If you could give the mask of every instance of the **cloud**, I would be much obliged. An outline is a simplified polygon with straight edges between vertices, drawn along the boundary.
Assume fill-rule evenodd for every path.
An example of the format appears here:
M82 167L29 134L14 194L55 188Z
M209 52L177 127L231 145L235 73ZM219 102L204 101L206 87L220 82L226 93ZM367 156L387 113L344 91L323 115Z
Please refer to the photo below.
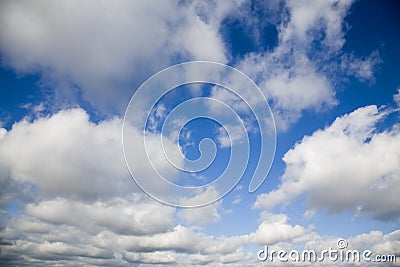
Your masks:
M208 256L210 263L215 260L233 263L244 258L237 246L219 247L213 237L180 225L175 225L176 212L175 208L163 205L143 195L136 187L129 176L122 157L121 130L121 119L113 118L95 123L91 122L87 113L83 109L66 109L47 117L40 117L31 121L26 119L14 124L9 131L3 129L0 141L0 173L2 193L2 227L0 233L2 250L0 262L10 264L52 265L56 260L67 265L101 265L122 266L134 263L150 263L155 264L179 262L190 263L190 258L187 254L194 255L200 251L207 251L208 243L215 242L212 255ZM219 219L220 201L212 205L194 210L186 210L179 213L179 217L189 224L196 225L207 224ZM135 129L130 129L134 136L130 139L133 146L138 142L142 142L141 136ZM215 191L207 191L196 197L205 198L215 195ZM14 203L18 203L18 213L8 210ZM148 169L143 168L138 171L143 175L149 174ZM226 256L218 255L220 250L227 251ZM140 163L143 158L139 156L134 160ZM157 166L163 168L163 163L158 161Z
M400 107L400 87L399 89L398 87L397 92L398 93L394 94L393 99L399 109Z
M52 265L54 260L59 263L63 261L69 265L80 265L89 264L115 266L127 266L132 263L160 264L164 263L190 265L199 262L214 264L217 262L221 264L240 262L245 258L243 253L238 247L241 243L232 243L224 238L218 239L179 225L159 233L121 234L111 231L114 228L94 228L87 232L90 227L80 223L76 223L68 219L62 223L46 222L31 216L13 217L8 226L0 232L2 240L2 253L0 257L0 262L20 264L24 262L34 265L48 264ZM89 225L98 221L99 217L85 216L86 221L93 219ZM105 212L102 216L115 220L115 215ZM148 216L141 221L148 223L152 223ZM78 216L74 211L70 216L76 220ZM149 216L162 216L152 212ZM143 204L151 204L149 201ZM121 214L118 218L125 215Z
M254 233L250 234L250 239L255 243L259 245L271 245L280 242L290 241L298 237L305 235L306 231L302 226L298 225L292 226L287 223L288 219L287 215L283 214L271 214L265 213L261 215L263 219L264 218L258 228Z
M31 3L6 1L1 4L0 20L2 64L14 69L18 72L39 74L42 78L41 84L53 88L56 103L73 102L82 97L96 109L105 112L112 111L121 114L134 90L147 77L170 64L190 60L208 60L226 63L231 60L228 49L229 45L221 36L222 25L228 17L242 17L255 39L260 39L260 26L273 22L278 32L278 45L271 51L259 51L246 54L235 65L257 82L271 101L278 127L284 130L299 119L303 110L319 110L337 105L332 79L343 73L357 77L361 80L373 79L375 65L379 63L379 56L376 52L361 59L345 54L341 50L345 42L344 20L353 1L323 1L311 4L307 1L287 1L284 5L276 2L264 7L256 3L255 8L269 15L256 17L246 1L215 2L211 1L185 1L175 2L149 1L145 4L121 0L113 2L84 3L61 1L54 2L42 1Z
M399 218L400 212L398 205L399 199L397 193L400 187L400 148L399 129L398 124L383 131L378 131L377 126L390 111L383 109L379 109L375 106L368 106L358 109L349 114L339 117L329 126L324 129L315 131L311 136L306 136L282 157L286 165L279 188L269 193L258 195L254 208L271 209L280 204L286 203L300 196L305 194L310 208L320 210L326 209L332 212L340 212L346 210L353 210L357 215L371 217L382 220L395 220Z
M88 114L83 109L72 109L62 111L49 117L42 117L32 122L25 120L15 123L10 131L6 132L0 140L0 161L9 176L18 183L26 183L34 185L42 194L50 196L66 196L78 198L93 199L110 196L136 190L125 167L122 154L121 135L121 120L117 118L110 119L97 124L90 122Z
M272 51L261 51L248 53L237 62L236 66L256 82L260 87L271 104L278 129L286 130L301 117L302 112L306 110L322 111L334 107L338 102L335 96L337 85L346 80L350 76L356 77L361 81L373 80L373 76L376 66L380 61L379 55L376 51L363 58L357 58L342 51L345 40L344 20L349 11L353 1L322 1L317 3L306 1L287 1L281 13L280 19L277 25L278 37L278 42Z
M258 226L240 235L224 236L215 236L205 233L198 227L220 220L223 203L217 202L207 207L191 210L179 210L161 204L139 193L123 167L120 148L121 121L117 117L96 123L90 122L87 113L81 109L69 109L47 117L41 117L32 121L24 120L15 124L9 131L4 130L0 140L0 174L2 187L5 193L2 197L3 207L9 208L8 203L19 200L18 212L4 211L7 215L2 217L0 234L1 246L0 264L20 265L25 262L33 266L52 265L56 262L66 265L91 265L128 266L132 264L178 264L230 265L257 264L255 252L245 252L249 247L268 245L278 248L292 249L302 247L321 249L335 245L337 237L323 236L313 231L313 227L289 223L288 215L262 212ZM254 207L270 208L302 194L308 194L310 210L330 209L336 211L355 208L359 215L393 220L398 214L397 208L399 145L397 126L378 133L376 127L390 111L372 106L368 106L338 118L329 126L306 137L284 156L287 167L281 185L276 191L258 197ZM375 231L350 238L349 242L353 247L370 248L378 253L397 253L398 232L386 234ZM210 190L198 196L208 198L217 192ZM180 219L190 226L177 224L176 219ZM137 138L131 138L132 142L141 141L137 132Z
M344 42L342 27L343 18L347 13L353 1L343 1L339 2L335 1L324 1L316 3L313 5L309 5L310 1L307 0L303 1L288 1L288 6L291 17L283 32L282 39L285 43L294 40L309 46L316 37L316 33L312 30L323 31L327 34L322 38L322 44L325 45L333 50L340 50Z
M180 225L178 225L171 231L170 231L151 236L128 236L121 238L120 245L129 251L164 251L173 250L179 253L184 253L182 252L191 253L197 253L201 247L205 247L206 240L211 238L206 238L203 234L194 232L190 229Z
M357 78L361 81L374 81L374 72L377 66L381 61L378 51L374 51L368 57L362 58L356 58L352 55L343 55L341 59L340 66L345 72L352 75Z
M95 227L87 231L91 227L83 225L91 220L90 225L103 220L91 215L97 211L96 203L93 210L89 216L82 216L73 211L64 223L52 222L31 215L13 215L6 227L0 233L2 240L2 252L0 256L0 263L19 265L23 263L27 263L33 266L61 264L75 266L88 265L127 266L133 264L145 264L204 265L210 266L221 265L257 265L256 251L245 253L243 249L247 245L255 244L261 248L266 245L275 250L284 249L288 251L302 248L320 251L331 247L335 248L338 237L321 235L313 231L311 226L306 227L288 224L289 217L284 214L262 213L260 219L260 224L256 230L247 234L227 237L223 236L215 237L181 225L163 229L161 232L124 234L116 232L114 228ZM348 238L349 249L370 249L376 254L398 254L399 230L384 235L380 230L362 234ZM143 219L150 223L159 216L153 212ZM101 216L116 220L115 214L108 212L107 209ZM143 205L151 205L155 204L141 197L139 201ZM76 223L72 219L86 218L86 222ZM144 206L138 206L136 212L140 213ZM119 218L125 217L123 208ZM52 204L43 202L43 206ZM136 199L130 199L134 204ZM114 209L120 208L117 204Z
M190 225L195 225L200 226L209 224L215 222L219 221L221 217L220 213L222 204L222 200L218 200L208 205L200 207L185 209L181 209L178 213L178 218L182 219L185 222ZM201 192L193 198L185 199L185 204L192 201L196 202L200 200L206 204L210 199L215 199L219 194L214 187L208 187L205 191Z
M66 109L51 115L45 115L49 104L44 102L36 106L25 106L32 117L14 124L10 130L0 128L0 265L63 266L201 265L258 266L256 250L267 244L277 248L294 249L300 247L320 249L335 247L338 237L322 235L314 231L313 225L292 224L288 215L262 211L258 225L251 229L241 228L241 234L228 236L207 233L205 225L222 220L222 200L202 208L177 210L154 201L137 189L126 168L122 154L121 134L122 120L118 116L94 123L86 111L80 108ZM221 24L230 15L240 13L259 44L262 36L258 20L264 20L242 8L246 1L194 1L169 2L91 1L87 2L53 1L22 2L4 1L0 3L0 52L3 66L11 67L19 74L33 73L41 76L41 85L50 87L57 101L67 98L71 106L83 100L102 112L123 110L133 90L149 75L173 63L189 60L211 60L225 63L232 59L227 50L229 46L221 37ZM334 212L353 210L357 216L367 216L383 220L397 220L399 215L397 194L400 188L399 125L380 131L381 124L389 110L370 105L338 118L329 126L306 137L284 155L286 167L280 188L258 197L254 207L269 210L302 195L307 196L309 208L303 216L307 218L324 209ZM345 42L344 20L353 1L292 1L282 2L276 1L264 9L271 12L278 34L277 46L268 51L262 49L239 58L236 66L257 81L271 103L280 129L286 129L300 118L305 110L321 111L337 105L333 79L341 75L355 77L361 81L373 80L375 67L380 61L378 52L359 58L341 51ZM348 238L352 248L370 248L376 253L399 255L399 230L388 233L372 231ZM161 173L168 173L172 180L175 176L160 150L159 134L155 130L148 135L149 152ZM133 127L129 132L134 161L140 176L151 178L144 158L135 149L144 136ZM248 109L236 98L214 87L210 95L244 112ZM179 152L172 136L164 138L167 150ZM211 189L191 199L210 199L219 193ZM166 107L159 105L152 122L165 117ZM261 100L245 90L240 94L252 104ZM232 202L245 205L238 194ZM180 162L180 155L172 153L173 162ZM240 141L242 136L232 136L233 141ZM399 93L393 97L399 106ZM254 3L257 9L263 4ZM51 106L58 108L58 101Z
M0 31L2 35L0 43L0 51L2 55L2 64L14 69L19 73L41 74L43 83L55 89L55 95L69 99L81 95L96 108L101 110L121 112L127 103L131 93L147 76L175 62L185 60L209 60L221 62L227 62L226 51L218 30L220 22L225 15L240 4L235 2L223 3L205 3L201 1L170 2L160 1L133 2L124 0L111 2L105 1L91 1L83 3L66 1L23 2L2 1L0 11Z
M244 136L243 130L241 129L245 128L241 125L230 125L228 124L218 128L217 140L219 144L222 148L228 148L232 145L243 142L247 136ZM225 134L228 132L230 135Z
M234 201L233 199L232 204L236 205L241 203L242 201L242 197L241 199L240 195L236 195Z
M152 234L165 231L172 227L173 223L174 209L170 207L166 207L157 202L146 200L141 195L132 195L134 196L123 198L115 198L110 201L104 202L84 203L60 198L28 204L26 208L27 213L41 220L56 224L66 224L76 226L88 232L98 233L102 229L106 229L115 233L130 235Z
M398 230L385 235L380 234L379 231L376 231L378 236L380 235L380 240L374 243L369 240L369 244L372 245L373 249L377 253L384 254L389 252L392 254L396 255L398 259L400 252L400 231ZM369 237L368 234L367 237Z
M122 125L122 120L116 117L96 123L90 122L88 114L84 110L78 108L65 110L48 117L41 117L33 121L23 120L13 125L10 131L5 131L0 141L0 165L2 166L1 181L10 186L15 182L20 186L24 186L33 194L43 197L64 197L88 201L126 195L139 190L129 173L123 158L121 133ZM154 166L159 170L173 178L178 170L172 170L168 161L163 157L162 148L159 144L160 135L154 134L148 137L149 142L149 154L152 158ZM136 173L142 177L148 177L154 173L145 163L149 161L146 156L135 153L131 158L135 163ZM143 139L143 135L134 128L129 128L129 149L135 150ZM176 144L164 136L164 145L175 153L170 154L172 160L179 165L182 159ZM159 186L155 185L157 189L162 190ZM12 179L11 183L6 181Z

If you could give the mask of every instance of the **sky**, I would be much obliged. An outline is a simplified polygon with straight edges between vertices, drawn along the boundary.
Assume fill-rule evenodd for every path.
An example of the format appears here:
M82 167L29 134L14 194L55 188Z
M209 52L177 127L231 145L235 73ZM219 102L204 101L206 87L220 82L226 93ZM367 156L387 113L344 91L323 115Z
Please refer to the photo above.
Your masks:
M396 1L279 1L252 1L248 0L216 1L185 0L181 1L1 1L0 10L0 266L224 266L285 266L289 265L364 266L398 266L400 262L400 54L398 47L400 40L400 4ZM259 261L259 252L267 247L271 250L291 251L336 249L369 250L375 255L395 255L397 263L364 262L358 263L326 260L317 263L273 260ZM345 241L346 248L339 248L338 240Z

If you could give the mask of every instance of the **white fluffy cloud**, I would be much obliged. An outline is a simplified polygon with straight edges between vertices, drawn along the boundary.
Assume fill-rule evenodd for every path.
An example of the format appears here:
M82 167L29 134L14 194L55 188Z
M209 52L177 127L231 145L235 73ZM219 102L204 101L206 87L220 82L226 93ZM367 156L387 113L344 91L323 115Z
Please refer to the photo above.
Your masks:
M32 122L24 120L13 125L12 129L4 134L0 141L0 161L9 177L18 182L32 184L43 193L54 196L65 196L92 199L99 197L126 193L136 188L130 179L123 160L121 140L121 120L117 118L104 121L97 124L90 122L88 114L80 108L62 111L50 117L40 118Z
M317 29L315 30L323 29L326 34L323 40L323 44L334 50L340 50L344 42L342 28L343 19L352 3L352 0L344 1L322 1L314 3L308 0L304 0L302 1L288 1L288 5L291 16L290 20L282 33L282 42L288 42L297 41L307 46L309 46L315 38L315 34L311 31Z
M263 219L258 228L254 233L250 234L250 239L255 243L261 245L268 245L275 244L281 242L290 241L301 236L305 236L306 230L302 226L298 225L293 226L288 223L288 216L284 214L275 214L265 213L261 215Z
M144 2L120 1L90 1L82 3L77 1L45 1L25 2L2 1L0 11L0 31L2 35L0 42L0 51L2 55L2 63L15 69L20 73L38 73L62 95L73 95L73 88L77 86L82 90L83 97L97 107L120 112L127 102L131 93L146 77L176 61L195 59L226 62L227 58L224 45L218 31L219 25L224 16L237 6L236 2L222 3L205 3L201 1L148 1Z
M11 190L15 183L23 185L32 191L39 191L38 195L48 197L66 197L70 199L93 200L125 195L138 190L129 173L124 161L121 136L122 122L121 118L113 118L96 123L90 122L88 113L81 109L68 109L48 117L40 117L32 122L25 120L14 124L11 130L5 131L0 140L0 150L1 182L9 187L11 193L16 190ZM171 167L166 159L157 155L163 155L159 142L149 142L149 155L156 155L153 159L153 164L160 170L164 172L170 171L168 176L173 178L177 171L170 172ZM147 177L153 173L144 163L148 161L147 157L136 153L131 160L135 160L136 173L142 177ZM143 137L138 130L130 128L129 149L135 150L138 144L143 141ZM174 143L165 136L164 141L167 146L179 151ZM180 164L181 157L178 151L177 153L172 154L174 162ZM160 140L159 136L153 135L149 140Z
M121 119L114 118L96 123L90 122L88 114L83 109L68 109L47 117L40 117L31 121L26 119L14 124L8 132L3 128L0 143L0 177L2 192L2 208L7 208L10 202L20 202L18 214L9 214L3 218L0 234L2 242L2 251L0 262L20 264L29 262L33 265L51 265L52 260L64 261L65 265L88 264L101 264L123 266L132 263L151 263L156 264L180 262L190 263L191 259L185 253L195 254L200 250L206 251L209 243L214 242L214 249L209 254L208 261L219 260L221 249L228 253L221 258L221 262L235 262L244 258L237 244L233 247L218 246L212 237L183 226L175 225L176 212L175 208L163 205L138 192L126 168L122 155L121 130ZM220 202L200 209L180 211L179 217L189 224L202 225L218 220ZM141 135L133 130L132 143L142 142ZM216 192L205 192L201 197L208 197ZM143 159L139 154L135 160L140 163ZM149 171L141 168L140 173L146 175ZM158 162L157 166L163 168L163 162Z
M314 132L311 136L307 136L291 150L286 153L283 159L286 165L286 169L282 177L282 182L278 189L266 194L259 195L253 207L272 209L277 205L285 203L301 195L306 194L310 208L319 209L327 209L332 212L337 212L345 210L354 210L357 215L368 216L384 220L394 220L399 218L400 214L398 192L400 188L400 141L399 126L397 125L384 131L377 131L377 125L389 111L372 106L367 106L356 110L351 113L338 118L327 128Z
M88 232L92 231L96 233L101 231L98 229L107 229L115 233L124 234L152 234L165 231L172 227L173 223L174 209L163 205L155 201L149 201L139 195L132 195L134 196L123 198L115 198L106 202L102 202L98 201L90 204L60 198L28 204L26 208L27 213L41 220L57 224L66 224L76 226Z
M339 73L348 76L354 76L363 81L373 79L375 65L379 63L379 55L375 52L362 59L342 53L342 48L345 42L344 20L353 1L320 1L316 2L304 1L287 1L286 9L288 16L281 18L281 24L277 27L278 33L278 44L272 52L248 53L236 66L256 81L271 103L278 129L287 130L290 125L298 120L304 110L311 110L318 111L335 106L337 102L335 95L337 83L333 86L332 77L337 78Z

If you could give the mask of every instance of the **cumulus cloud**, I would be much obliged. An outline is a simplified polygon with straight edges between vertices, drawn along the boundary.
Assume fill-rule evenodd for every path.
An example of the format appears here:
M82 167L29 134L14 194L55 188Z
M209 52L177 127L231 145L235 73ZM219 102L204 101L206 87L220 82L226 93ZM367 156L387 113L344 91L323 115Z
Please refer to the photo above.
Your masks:
M338 212L346 210L352 210L358 215L371 217L383 220L395 220L399 218L400 212L398 204L399 200L397 193L400 187L400 148L399 129L398 124L383 131L377 131L377 124L382 121L389 111L372 106L366 106L336 119L332 124L324 129L315 131L311 136L307 136L284 155L283 160L286 166L279 188L269 193L259 195L254 205L255 208L273 209L276 205L287 203L291 200L305 194L308 199L308 204L311 209L326 209L332 212Z
M113 198L112 200L105 202L98 201L90 204L58 198L29 204L26 207L27 213L41 220L57 224L66 224L76 226L88 232L99 232L98 228L108 229L110 231L121 234L134 234L138 235L143 234L151 234L164 231L172 227L173 223L174 209L170 207L166 207L157 202L143 199L143 196L138 195L125 198Z
M0 141L0 173L2 193L1 203L3 208L8 209L10 203L20 203L16 214L3 211L7 216L2 216L0 236L2 249L0 263L14 264L29 263L33 265L52 265L56 260L67 265L109 265L122 266L134 263L171 264L177 262L192 263L187 253L194 256L200 251L206 251L209 243L214 242L212 252L208 252L208 262L218 261L232 263L243 259L243 253L238 246L220 247L213 237L175 223L176 210L151 199L138 190L129 176L122 157L121 121L118 117L95 123L90 121L87 112L78 108L61 111L48 117L40 117L31 121L26 119L14 124L10 130L3 129ZM193 210L180 211L178 217L191 225L202 225L219 220L220 201L209 206ZM134 131L130 143L142 142L141 135ZM216 193L211 190L196 197L208 198ZM143 168L139 171L143 175L148 174L148 169ZM135 160L140 163L143 159L139 154ZM226 255L220 257L221 251L227 251ZM157 166L162 168L162 162L157 162Z
M240 248L241 243L231 242L225 238L219 239L180 225L166 229L158 233L131 232L122 234L114 231L114 227L90 227L106 218L112 221L125 216L123 208L120 215L110 213L106 211L100 215L103 219L93 216L93 210L90 216L85 216L85 222L73 222L80 217L74 210L70 215L70 219L65 220L61 223L37 218L31 215L17 216L10 220L10 224L0 232L2 240L2 252L0 256L0 262L20 264L24 262L33 265L52 264L63 262L67 265L83 265L87 264L117 266L128 266L133 263L160 264L173 264L190 265L200 262L213 264L236 263L248 259ZM151 223L150 216L159 221L164 214L157 214L156 209L145 218L141 218L143 223ZM140 209L146 209L145 205L152 203L144 201L142 206L137 207L136 212L141 213ZM44 207L50 203L41 203ZM62 206L61 211L66 211Z
M82 109L75 109L63 110L49 117L41 117L33 121L23 120L13 125L11 130L5 131L0 141L0 163L3 167L1 178L5 185L12 186L13 182L27 186L32 185L34 190L39 191L41 196L53 197L57 196L78 199L93 200L125 195L138 190L131 177L123 159L121 134L122 120L116 117L96 123L90 122L88 114ZM152 156L153 163L156 168L164 173L168 172L169 177L174 177L177 171L171 171L171 166L162 155L162 148L159 142L161 136L154 134L149 138L149 156ZM145 178L153 174L152 169L147 168L148 157L135 153L131 159L135 161L137 173ZM138 130L129 128L130 136L128 146L134 151L143 140L143 136ZM177 152L172 154L174 162L178 163L182 160L176 145L165 136L164 143L172 152L174 147ZM11 177L12 182L6 182Z
M263 219L257 230L254 233L250 234L250 239L255 243L261 245L268 245L275 244L281 242L290 241L301 236L305 236L306 230L302 226L298 225L293 226L288 223L288 216L284 214L275 214L265 213L261 215Z
M121 120L114 118L96 123L90 122L87 113L81 109L71 109L32 121L24 120L16 124L8 131L4 130L0 142L1 183L5 193L3 206L18 199L25 199L19 207L19 213L8 213L2 219L0 264L10 264L51 265L60 263L73 266L86 265L128 266L132 264L178 264L230 265L257 264L256 252L245 252L246 247L269 245L278 248L292 249L298 246L317 249L324 249L335 244L337 237L320 236L312 227L289 223L288 215L262 212L258 227L241 235L217 236L207 234L197 227L220 220L222 206L220 201L200 209L178 211L148 198L128 185L133 183L121 166L123 160L119 157ZM398 127L377 133L376 126L385 116L388 111L372 106L368 106L336 119L332 125L305 138L284 156L287 167L280 189L257 198L256 207L264 208L271 203L279 204L303 193L308 193L310 206L314 210L325 208L336 210L353 208L356 202L359 215L368 215L380 218L393 218L398 215L396 195L398 188ZM393 253L399 242L398 232L386 234L376 231L348 239L354 248L370 248L380 253ZM211 190L197 196L207 198L216 193ZM331 193L333 185L346 198L337 198L337 191ZM183 220L188 226L177 224L176 218ZM24 192L27 183L34 186ZM349 182L351 194L347 192ZM292 196L286 192L296 192ZM114 186L110 179L119 186Z
M148 1L144 2L118 1L113 2L99 1L81 3L76 1L45 1L25 2L2 1L0 11L0 31L2 35L0 42L0 51L2 55L2 64L13 68L20 73L32 73L41 75L44 83L56 89L56 94L69 98L78 87L84 98L97 108L103 110L121 111L133 90L148 76L174 62L185 60L209 60L221 62L227 62L226 51L218 30L220 22L225 15L240 4L235 2L223 3L207 3L200 1Z
M256 251L245 253L242 248L247 245L254 244L262 248L266 245L275 250L282 249L288 250L301 248L312 249L319 252L330 247L335 247L338 237L321 235L313 231L311 226L305 227L288 223L289 218L283 214L263 213L260 218L260 224L255 231L247 234L227 237L223 236L215 237L181 225L177 225L159 232L120 234L112 228L93 228L88 232L83 223L76 223L71 220L67 220L63 223L53 222L30 215L15 215L10 219L9 223L0 233L2 240L2 252L0 256L0 263L15 264L28 263L33 266L62 264L70 266L98 265L117 266L129 266L133 264L148 264L159 265L164 264L185 265L205 265L209 266L222 265L236 266L247 265L258 265ZM385 234L379 231L372 231L368 233L362 234L348 238L349 248L354 249L371 249L374 253L389 254L398 254L397 250L399 239L399 232L395 231ZM115 219L115 215L106 211L102 216ZM98 222L99 217L88 216L87 220ZM142 205L152 204L142 198ZM77 216L76 212L71 212L71 218ZM150 217L155 216L153 211Z
M281 12L281 16L280 23L277 27L278 33L278 45L271 51L265 51L249 53L237 63L237 67L255 80L271 103L278 129L287 130L290 125L298 120L304 110L320 111L334 106L338 103L335 95L338 78L342 75L347 76L356 76L360 81L372 80L375 67L380 61L377 51L364 58L358 58L343 53L342 49L345 42L344 18L348 13L353 1L321 1L316 3L307 1L287 1L285 7ZM334 79L336 84L332 84Z
M107 196L125 193L135 189L126 169L121 151L121 120L117 118L104 121L97 124L90 122L88 114L83 109L72 109L62 111L49 117L42 117L32 122L25 120L14 124L11 130L5 133L0 141L0 161L7 175L17 182L33 184L42 193L52 196L65 196L89 199L94 199L100 196Z
M183 209L179 211L178 216L181 219L185 222L190 225L196 225L200 226L205 225L216 222L220 219L221 215L220 213L222 209L222 200L220 200L205 206L187 209ZM192 201L196 202L202 199L205 204L210 199L214 199L218 196L218 192L212 187L208 187L205 191L201 192L195 197L189 199L185 199L185 204Z

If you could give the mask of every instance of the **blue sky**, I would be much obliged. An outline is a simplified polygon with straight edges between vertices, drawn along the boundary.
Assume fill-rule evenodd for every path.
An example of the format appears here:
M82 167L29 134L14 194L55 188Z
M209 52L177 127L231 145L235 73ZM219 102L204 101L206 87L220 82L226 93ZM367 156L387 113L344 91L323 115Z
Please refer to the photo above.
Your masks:
M256 253L266 245L273 249L313 249L317 251L334 247L339 238L345 238L352 249L369 249L375 254L395 255L400 263L400 196L400 100L399 3L395 1L194 1L117 1L113 2L99 1L3 1L0 5L0 185L0 229L0 265L130 266L175 265L245 266L278 265L282 262L259 262ZM228 160L234 148L247 138L252 146L247 170L237 186L220 200L201 208L185 209L159 203L140 189L132 178L125 163L121 136L126 109L129 119L139 119L148 111L142 108L160 88L146 91L128 108L129 101L141 84L154 74L170 66L190 61L212 61L236 68L255 82L268 102L276 126L276 151L268 177L255 192L249 193L248 188L260 156L260 132L250 109L224 88L208 84L193 84L177 87L158 101L146 124L148 147L155 167L179 185L200 185L211 182L233 163ZM234 125L222 125L219 121L199 118L185 124L176 118L163 130L162 125L175 106L195 97L215 99L232 108L246 123L247 136L240 135ZM139 152L144 136L140 128L128 124L130 133L128 166L131 161L141 181L156 182L146 154ZM216 149L216 158L206 170L193 174L177 171L161 155L167 150L173 161L183 168L187 167L179 151L191 161L201 156L199 144L205 138L213 139ZM188 114L197 109L217 119L226 115L214 101L189 109ZM199 203L221 196L219 190L211 187L183 200ZM260 103L251 88L238 87L239 96L252 106ZM155 185L155 190L164 194L165 188ZM347 265L326 261L327 266ZM164 148L157 142L163 133ZM164 82L173 83L181 73ZM203 77L210 73L184 74ZM233 143L226 144L228 130ZM301 262L290 262L294 265L309 265Z

